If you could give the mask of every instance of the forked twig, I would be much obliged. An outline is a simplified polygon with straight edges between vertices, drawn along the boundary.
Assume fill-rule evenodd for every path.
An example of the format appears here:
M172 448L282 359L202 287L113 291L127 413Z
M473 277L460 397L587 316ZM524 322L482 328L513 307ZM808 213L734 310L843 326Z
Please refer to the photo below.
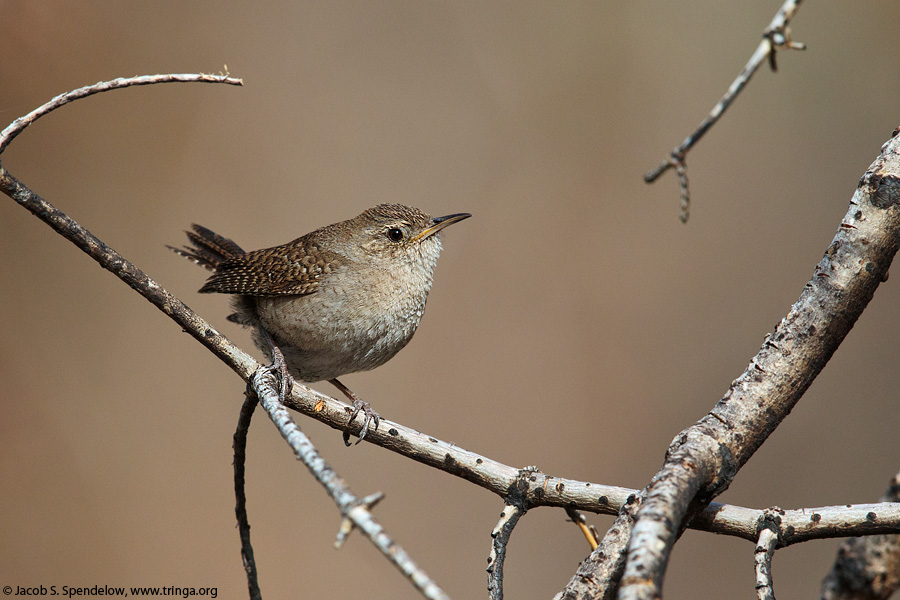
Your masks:
M762 63L768 60L773 71L777 70L775 55L779 49L790 49L801 50L806 48L804 44L792 41L789 26L789 22L796 12L802 0L786 0L764 32L762 40L744 68L709 114L685 140L671 151L670 155L655 168L644 176L645 182L652 183L673 166L677 170L681 192L681 208L680 219L686 223L689 217L690 200L686 170L686 155L692 148L720 118L744 88Z

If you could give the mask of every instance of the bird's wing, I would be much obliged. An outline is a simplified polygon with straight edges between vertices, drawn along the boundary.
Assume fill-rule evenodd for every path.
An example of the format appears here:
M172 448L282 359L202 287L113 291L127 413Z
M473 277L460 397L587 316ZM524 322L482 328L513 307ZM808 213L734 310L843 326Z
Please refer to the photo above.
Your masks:
M304 243L293 242L281 246L249 252L243 255L233 257L217 265L216 271L199 291L203 293L215 292L256 296L301 295L314 293L319 287L321 280L331 272L346 263L346 259L341 255L321 248L308 240Z

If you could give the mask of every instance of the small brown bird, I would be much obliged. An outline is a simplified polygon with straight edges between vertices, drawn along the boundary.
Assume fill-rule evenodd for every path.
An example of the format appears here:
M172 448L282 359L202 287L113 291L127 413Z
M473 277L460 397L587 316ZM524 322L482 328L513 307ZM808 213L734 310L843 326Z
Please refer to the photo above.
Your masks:
M472 215L463 213L434 218L415 208L397 204L381 204L345 221L325 226L281 246L246 252L234 242L196 224L186 233L193 246L169 249L214 272L200 291L233 294L234 313L227 319L254 329L253 340L282 373L282 392L289 390L290 376L304 382L327 380L341 390L354 404L349 423L361 410L365 414L358 440L364 437L371 421L377 430L380 416L336 378L346 374L373 369L387 362L410 341L421 319L432 283L433 272L442 247L439 231Z

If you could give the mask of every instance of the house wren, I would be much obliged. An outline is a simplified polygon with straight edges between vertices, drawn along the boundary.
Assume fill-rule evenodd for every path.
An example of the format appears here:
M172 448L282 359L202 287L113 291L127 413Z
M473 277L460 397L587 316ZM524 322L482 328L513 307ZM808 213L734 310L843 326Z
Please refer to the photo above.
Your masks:
M362 409L364 417L359 436L361 442L373 420L377 430L379 418L366 402L357 397L336 378L346 374L373 369L389 360L410 341L421 319L432 282L435 265L442 248L439 231L472 215L463 213L434 218L417 209L397 204L381 204L345 221L326 226L280 246L246 252L234 242L196 224L187 235L193 246L169 249L214 272L199 292L232 293L234 313L227 319L253 329L253 340L282 374L282 393L286 393L290 383L289 375L305 383L327 380L340 389L354 404L349 423Z

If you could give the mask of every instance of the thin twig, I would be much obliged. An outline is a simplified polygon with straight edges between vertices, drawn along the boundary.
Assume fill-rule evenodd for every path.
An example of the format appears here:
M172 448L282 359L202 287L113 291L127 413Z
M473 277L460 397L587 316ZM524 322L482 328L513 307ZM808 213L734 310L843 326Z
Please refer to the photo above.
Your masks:
M488 560L488 566L486 570L488 574L488 588L491 600L503 600L503 571L507 547L511 533L524 511L524 510L515 504L507 503L504 507L497 524L491 533L492 545Z
M687 170L686 159L683 155L675 167L679 183L680 193L680 210L679 217L682 223L687 223L690 212L690 200L689 183L687 175Z
M156 74L158 75L141 76L126 78L118 78L110 81L100 82L61 94L26 115L15 120L0 133L0 155L16 136L36 120L54 110L72 101L95 94L121 88L136 86L175 82L184 83L194 82L205 83L222 83L239 86L243 85L242 80L224 75L198 74Z
M775 53L781 49L805 49L804 45L791 39L789 23L803 0L786 0L764 32L763 38L746 65L705 119L700 124L683 142L672 150L669 156L654 169L643 176L646 183L652 183L673 166L678 170L681 192L681 211L680 217L683 223L688 220L690 197L688 193L685 157L692 148L720 118L748 83L761 64L768 60L775 71Z
M251 600L260 600L261 596L256 565L250 540L250 526L246 510L245 477L246 447L248 431L253 414L258 403L255 394L247 393L240 412L238 424L233 439L234 460L233 464L234 472L234 483L236 500L235 511L238 523L241 546L241 555L248 582L249 596Z
M577 510L568 506L565 510L570 519L577 525L588 542L592 550L596 549L599 544L599 537L595 529L588 524L584 516Z
M281 402L269 369L261 368L251 375L249 383L260 403L296 456L325 489L336 504L343 518L342 541L350 524L362 531L382 554L405 576L424 597L430 600L445 600L450 599L389 535L370 513L369 508L380 498L380 494L361 500L350 491L346 483L321 456L308 438L295 423L286 408Z

